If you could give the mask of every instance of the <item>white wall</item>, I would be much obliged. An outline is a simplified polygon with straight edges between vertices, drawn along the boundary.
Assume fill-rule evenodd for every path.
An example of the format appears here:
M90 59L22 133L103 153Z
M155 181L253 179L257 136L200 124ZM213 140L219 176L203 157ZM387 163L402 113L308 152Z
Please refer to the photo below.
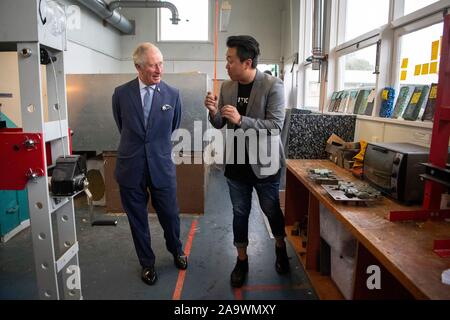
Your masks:
M68 6L75 5L81 9L80 29L73 28L69 28L67 34L67 50L65 53L65 68L66 74L87 73L119 73L120 71L122 54L121 49L121 41L122 37L119 31L109 24L103 25L102 20L88 9L76 1L64 0L60 2Z
M109 24L104 24L100 18L75 0L59 0L66 6L77 5L81 11L80 29L69 29L67 33L67 50L65 54L65 68L66 74L89 73L126 73L135 72L131 58L131 54L136 45L140 42L148 41L156 43L161 49L164 55L166 72L186 72L197 71L208 74L211 79L214 75L214 49L213 42L205 43L157 43L157 9L140 9L130 8L121 10L125 17L136 22L136 35L123 35ZM232 6L228 32L219 32L219 39L217 73L218 79L228 79L225 68L226 38L231 35L246 34L254 36L260 44L261 50L260 63L280 63L282 56L290 57L295 50L291 49L292 44L290 38L290 1L298 2L301 0L229 0ZM214 1L211 0L211 20L214 13ZM288 28L286 33L282 32L282 25ZM282 10L285 10L286 20L282 18ZM299 38L295 34L294 39Z
M135 35L123 35L109 24L104 25L99 17L74 0L61 0L65 5L78 5L81 10L81 30L68 30L67 50L65 54L65 66L67 74L86 73L131 73L135 72L131 57L132 52L138 43L148 41L155 43L159 46L164 55L165 63L165 72L191 72L196 71L208 74L211 79L214 75L214 49L213 42L205 43L167 43L157 42L157 9L125 8L120 11L128 20L135 20L136 26ZM219 39L217 71L217 79L228 79L225 68L226 38L231 35L246 34L254 36L260 44L261 50L260 63L279 63L282 55L282 19L283 1L273 0L229 0L232 6L228 32L219 32ZM211 0L211 29L214 12L214 1Z
M64 57L65 61L65 70L66 74L91 74L114 73L120 73L121 69L121 59L113 58L92 48L70 41L68 41Z
M205 43L157 43L157 9L127 9L121 10L127 18L136 22L136 34L128 36L122 34L109 24L104 24L100 18L75 0L58 0L66 6L77 5L81 13L79 29L70 28L67 32L67 51L65 51L65 74L131 73L135 71L131 58L131 53L139 42L148 41L156 43L161 49L165 57L165 68L167 73L189 72L196 71L208 74L212 80L214 73L214 49L213 42ZM290 1L297 2L301 0L229 0L232 6L228 32L219 32L219 39L217 73L218 79L228 79L225 68L226 38L231 35L245 34L252 35L260 44L261 52L260 63L280 63L282 55L291 55L292 49L292 41L285 38L290 38L291 23L282 18L282 11L290 19ZM2 89L6 92L14 92L14 98L3 102L3 110L17 125L21 126L17 72L17 57L13 54L5 54L0 59L0 65L5 66L1 69L7 72L2 73L9 81L4 81L11 85ZM282 24L287 28L288 33L282 33ZM211 0L211 14L214 14L213 1Z
M220 32L218 38L218 61L217 70L219 79L227 79L225 64L226 38L231 35L246 34L253 36L260 44L261 54L260 63L279 63L281 54L281 13L283 2L276 0L229 0L232 7L228 32ZM180 72L199 71L208 74L212 79L214 62L214 49L213 42L207 43L157 43L157 9L142 9L128 8L121 11L127 18L136 21L136 35L128 36L122 36L121 42L122 46L123 61L121 73L135 72L131 57L132 52L138 43L146 41L155 43L161 50L164 56L166 72ZM214 13L212 5L210 14Z
M68 30L67 37L67 50L64 54L65 70L66 74L86 73L120 73L121 61L122 56L121 47L121 33L109 25L103 26L101 19L82 6L76 1L62 0L60 2L67 6L74 5L78 5L81 11L80 29ZM18 61L16 52L0 52L0 92L12 93L14 98L0 98L0 102L2 105L2 112L18 126L21 127L20 94L18 67ZM46 105L46 76L45 67L41 67L43 89L44 105ZM46 121L47 108L44 108L44 117Z

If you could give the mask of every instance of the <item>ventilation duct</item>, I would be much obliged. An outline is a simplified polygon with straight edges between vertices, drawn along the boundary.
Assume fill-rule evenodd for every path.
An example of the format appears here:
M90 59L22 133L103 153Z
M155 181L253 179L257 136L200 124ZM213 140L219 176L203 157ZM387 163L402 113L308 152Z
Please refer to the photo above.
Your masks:
M113 11L119 7L124 8L166 8L170 10L172 14L172 19L171 17L172 24L178 24L178 20L180 22L178 10L174 4L166 1L113 1L108 6L111 11Z
M314 70L319 70L320 68L321 62L324 58L323 53L323 40L324 34L323 36L324 28L324 0L314 0L313 9L313 28L312 51L312 58L311 56L312 68Z
M133 24L127 19L122 15L117 12L114 12L109 9L107 4L102 0L79 0L77 1L86 7L96 14L101 18L125 34L132 34L134 30Z
M109 5L103 0L76 0L96 14L101 18L125 34L132 34L134 31L134 26L129 20L115 10L120 7L122 8L126 7L139 8L167 8L171 10L172 14L171 20L173 24L178 24L179 16L176 6L169 2L163 1L112 1Z

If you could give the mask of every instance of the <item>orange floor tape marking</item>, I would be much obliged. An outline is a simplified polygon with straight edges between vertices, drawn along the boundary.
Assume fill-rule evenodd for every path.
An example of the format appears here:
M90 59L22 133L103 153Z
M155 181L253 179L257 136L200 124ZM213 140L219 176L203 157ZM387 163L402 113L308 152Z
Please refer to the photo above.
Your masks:
M177 281L173 295L172 300L180 300L183 287L186 273L187 270L180 270L179 273ZM194 220L192 223L188 237L187 243L186 243L184 251L185 255L189 257L195 233L195 230L197 226L198 222L198 220Z

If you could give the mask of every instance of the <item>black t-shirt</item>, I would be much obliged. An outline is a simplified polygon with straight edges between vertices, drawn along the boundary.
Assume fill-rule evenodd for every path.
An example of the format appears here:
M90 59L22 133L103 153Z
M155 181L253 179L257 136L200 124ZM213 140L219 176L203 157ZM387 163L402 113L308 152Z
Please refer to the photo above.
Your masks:
M230 179L239 181L248 182L260 183L267 182L274 182L278 180L280 171L280 169L277 174L261 179L257 178L252 169L249 163L249 159L247 150L245 150L245 164L237 164L237 151L238 147L237 142L237 137L234 140L234 164L226 164L225 171L225 176ZM253 86L253 82L249 84L238 84L238 94L236 107L240 115L245 116L247 109L251 92ZM240 129L241 126L235 125L235 130Z

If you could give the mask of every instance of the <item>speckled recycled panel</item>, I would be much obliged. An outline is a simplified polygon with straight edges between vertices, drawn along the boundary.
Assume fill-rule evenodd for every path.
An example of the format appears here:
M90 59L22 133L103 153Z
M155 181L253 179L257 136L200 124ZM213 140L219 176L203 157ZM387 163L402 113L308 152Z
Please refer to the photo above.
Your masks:
M345 141L349 142L354 141L356 119L356 115L333 115L311 114L294 114L290 116L286 153L288 159L323 159L328 158L325 149L327 140L333 133L339 136Z

